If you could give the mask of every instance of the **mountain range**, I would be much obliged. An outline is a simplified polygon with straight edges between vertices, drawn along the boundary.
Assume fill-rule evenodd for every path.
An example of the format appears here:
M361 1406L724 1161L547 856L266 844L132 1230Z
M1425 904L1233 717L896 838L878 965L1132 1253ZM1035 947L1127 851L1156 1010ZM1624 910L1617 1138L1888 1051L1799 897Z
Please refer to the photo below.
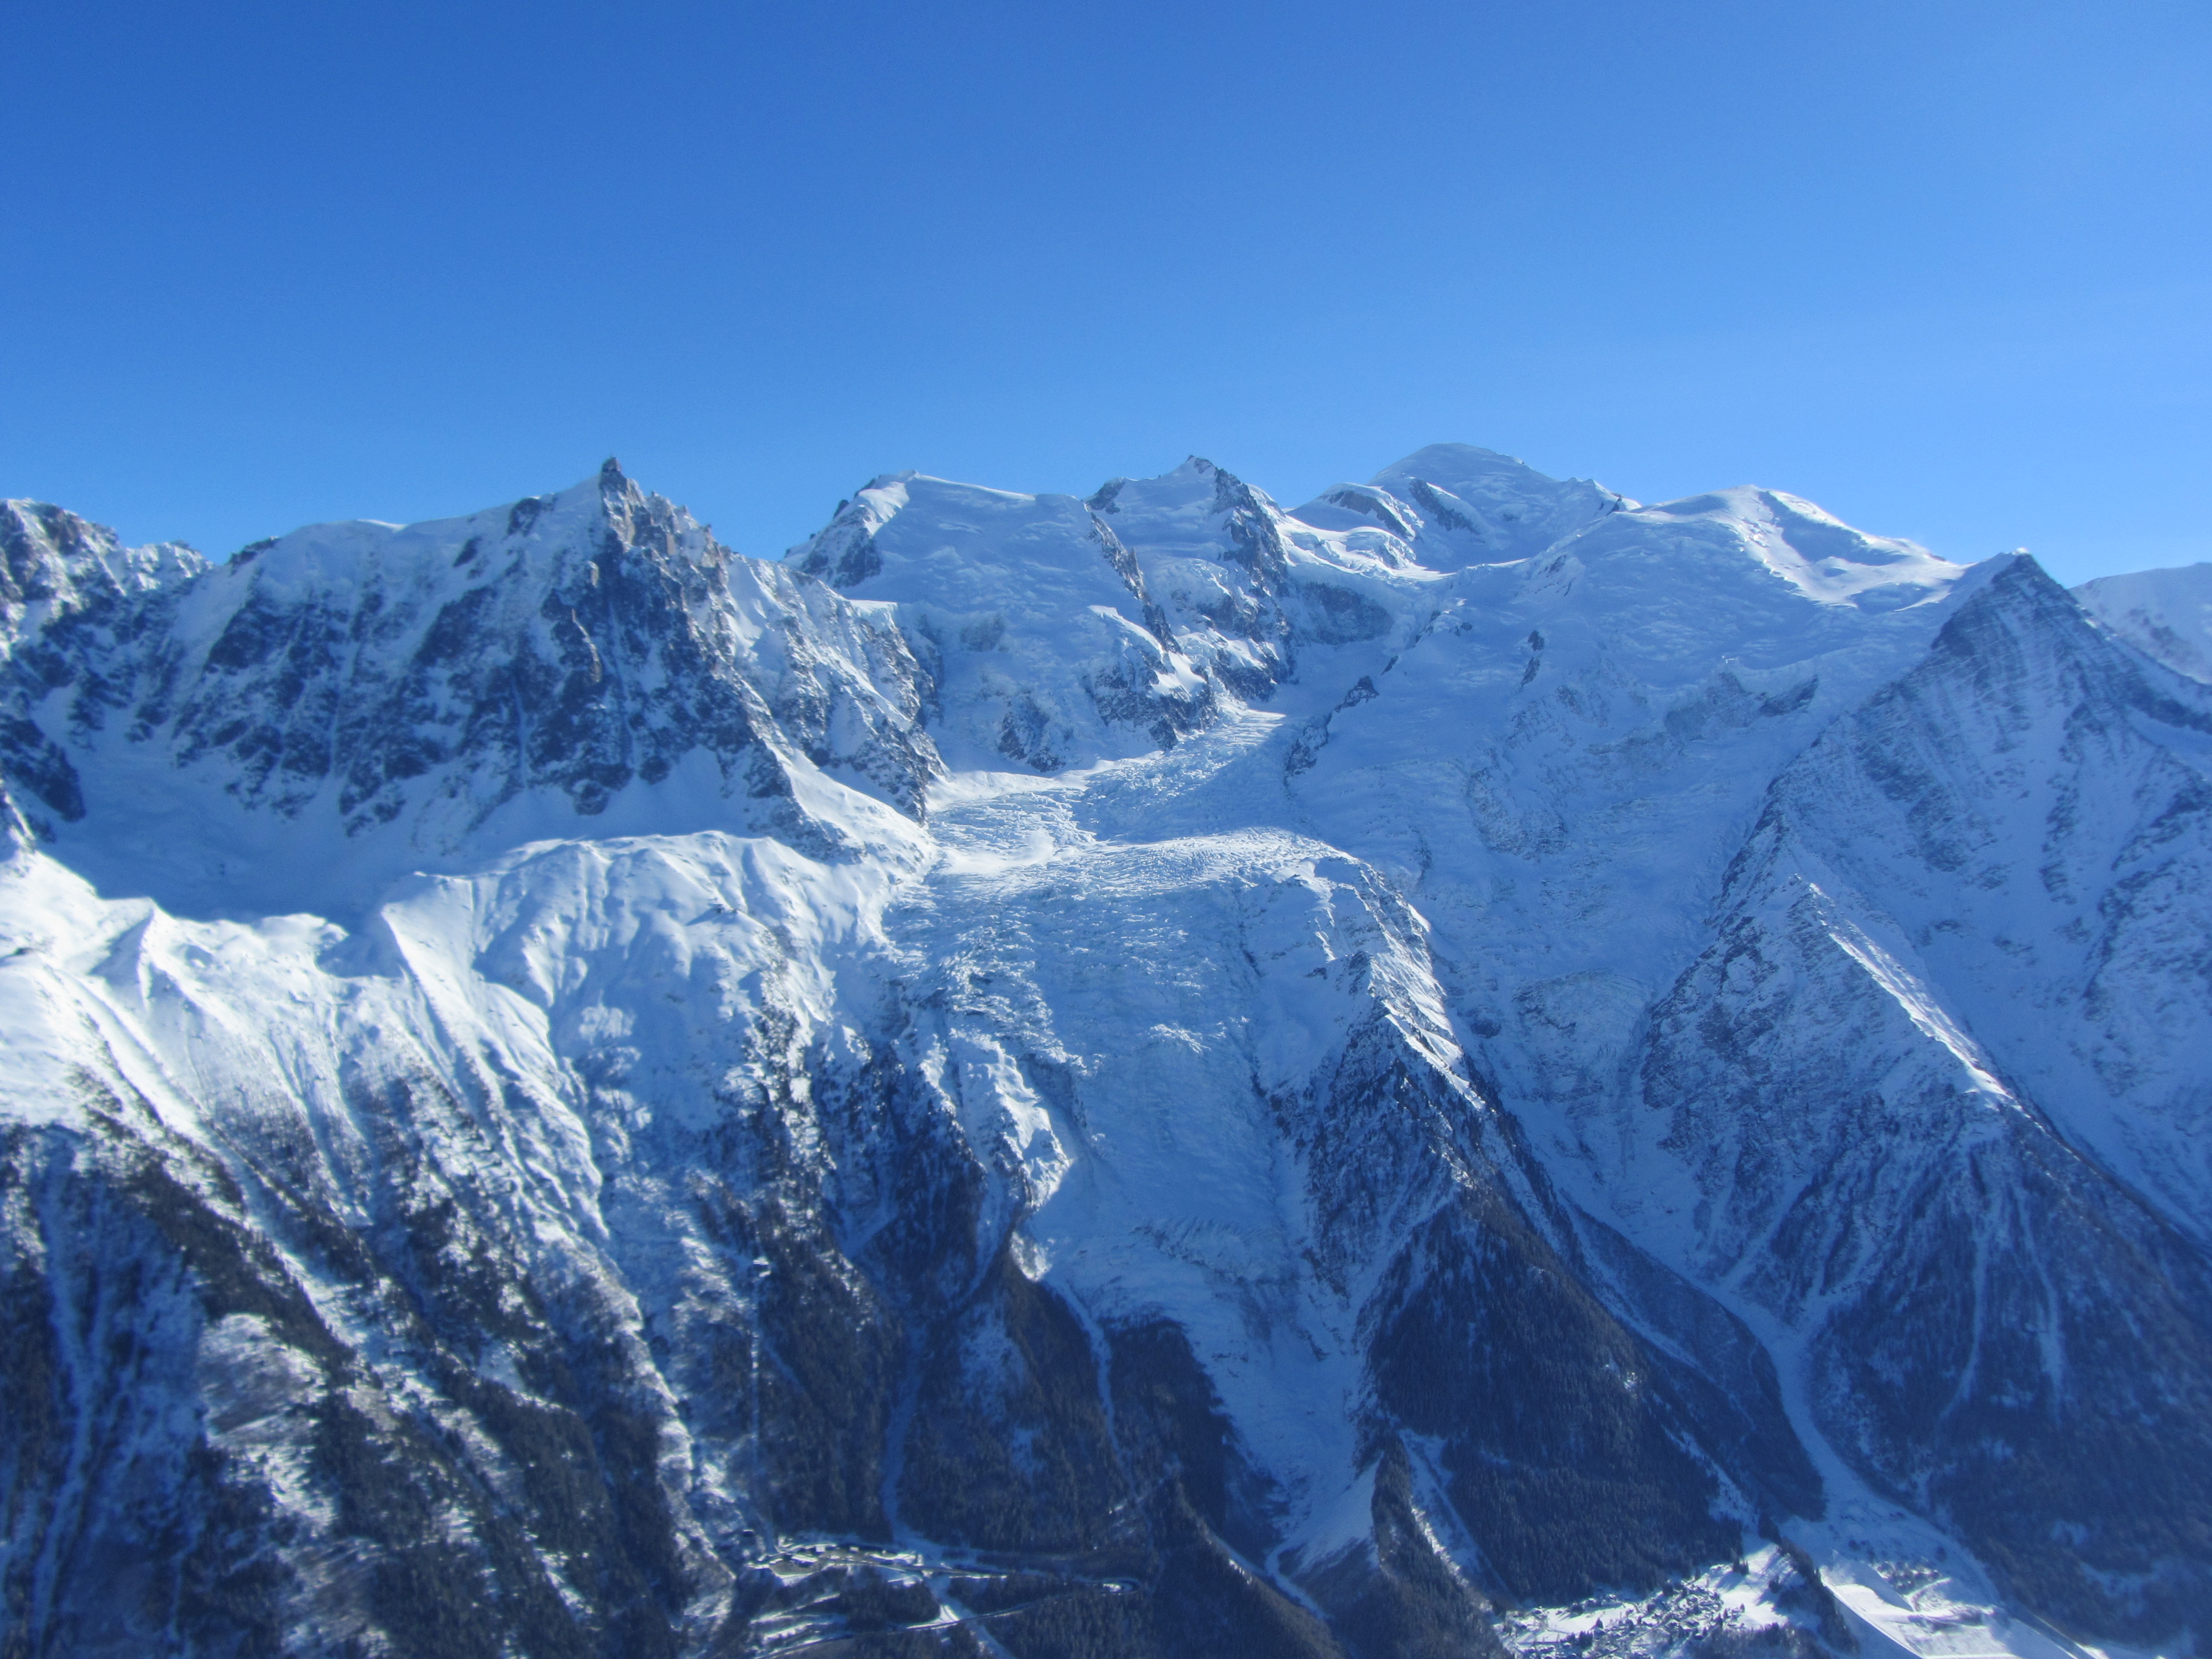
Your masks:
M213 562L21 501L0 514L0 1655L680 1656L1688 1659L2191 1654L2212 1631L2212 565L2060 587L2024 554L1960 566L1763 489L1649 505L1477 448L1442 444L1291 511L1204 459L1076 499L888 474L780 561L742 557L612 463L573 488L450 521L312 526Z

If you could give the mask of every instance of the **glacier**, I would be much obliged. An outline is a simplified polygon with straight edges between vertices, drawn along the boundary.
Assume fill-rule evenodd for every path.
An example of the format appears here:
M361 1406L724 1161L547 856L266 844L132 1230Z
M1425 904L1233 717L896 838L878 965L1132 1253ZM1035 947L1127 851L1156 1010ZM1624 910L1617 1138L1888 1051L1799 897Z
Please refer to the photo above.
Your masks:
M744 557L612 463L573 488L449 521L316 525L213 563L176 544L135 549L58 506L0 507L0 1651L28 1654L1340 1656L2069 1656L2192 1652L2212 1636L2212 646L2203 566L2061 588L2023 554L1962 567L1768 489L1646 504L1472 447L1440 444L1292 510L1205 459L1075 498L885 474L780 560Z

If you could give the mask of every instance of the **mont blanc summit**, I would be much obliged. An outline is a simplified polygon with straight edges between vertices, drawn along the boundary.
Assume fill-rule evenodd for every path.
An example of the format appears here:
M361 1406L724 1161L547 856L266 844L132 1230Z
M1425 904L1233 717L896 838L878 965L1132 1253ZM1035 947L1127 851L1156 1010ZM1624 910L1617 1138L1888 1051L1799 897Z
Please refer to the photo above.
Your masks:
M1063 496L885 474L779 561L742 557L612 464L573 488L450 521L316 525L212 562L26 501L0 511L0 1652L29 1655L1001 1656L1021 1659L1984 1656L2200 1652L2212 1635L2212 653L2201 567L2061 589L2024 555L1960 566L1764 489L1648 505L1474 447L1441 444L1291 511L1208 460Z

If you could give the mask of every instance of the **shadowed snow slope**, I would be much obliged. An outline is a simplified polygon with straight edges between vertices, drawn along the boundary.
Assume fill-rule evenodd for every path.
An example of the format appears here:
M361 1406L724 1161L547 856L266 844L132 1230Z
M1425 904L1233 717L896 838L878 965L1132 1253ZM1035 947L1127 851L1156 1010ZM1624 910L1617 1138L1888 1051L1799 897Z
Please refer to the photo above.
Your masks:
M2185 571L2061 591L2020 556L1963 568L1749 488L1653 506L1445 444L1291 512L1206 460L1074 499L886 475L779 563L742 558L610 465L574 489L450 522L311 526L211 567L185 548L131 549L57 507L10 502L0 518L0 1650L13 1653L1073 1656L1638 1654L2069 1654L2212 1641L2212 700L2185 656Z
M2100 578L2075 589L2075 596L2088 612L2131 643L2169 667L2201 682L2212 682L2212 563Z

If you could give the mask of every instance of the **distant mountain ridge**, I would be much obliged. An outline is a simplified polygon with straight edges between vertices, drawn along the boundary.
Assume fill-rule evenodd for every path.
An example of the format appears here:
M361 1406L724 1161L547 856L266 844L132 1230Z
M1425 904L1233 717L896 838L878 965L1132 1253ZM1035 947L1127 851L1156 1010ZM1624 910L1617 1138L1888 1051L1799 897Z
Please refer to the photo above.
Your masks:
M2212 564L2201 563L2181 568L2156 570L2095 579L2074 590L2076 598L2092 615L2163 665L2200 682L2212 682Z
M1291 511L1208 461L1063 497L887 474L776 562L739 556L612 464L568 490L435 524L313 526L211 566L185 548L137 549L52 506L0 507L0 1651L41 1653L1338 1655L2099 1654L2212 1640L2212 724L2188 571L2060 588L2023 556L1963 568L1767 489L1648 505L1468 446L1438 445Z

